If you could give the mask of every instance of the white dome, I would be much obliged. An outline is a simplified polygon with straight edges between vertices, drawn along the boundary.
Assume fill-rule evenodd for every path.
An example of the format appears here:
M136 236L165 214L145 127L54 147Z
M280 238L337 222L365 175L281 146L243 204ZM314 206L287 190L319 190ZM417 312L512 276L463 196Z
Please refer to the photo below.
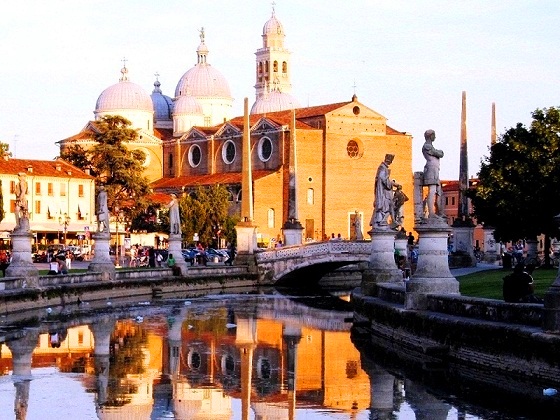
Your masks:
M154 116L155 121L169 121L172 119L173 107L173 101L169 96L163 95L160 87L160 83L157 79L154 83L154 89L151 95L151 99L153 104Z
M189 95L185 95L179 97L176 101L174 107L173 115L180 115L184 114L197 115L203 115L203 108L201 104L197 101L195 97Z
M181 78L175 90L175 97L186 95L210 97L231 97L229 85L224 76L217 70L205 63L196 65L185 73Z
M105 113L118 110L138 110L142 111L153 112L153 104L150 96L143 88L136 84L129 81L127 75L128 70L124 68L120 71L123 75L118 83L111 86L103 91L97 100L95 113Z
M201 43L197 49L198 61L196 65L185 73L178 82L175 92L175 98L185 95L189 95L197 97L224 97L231 98L231 93L228 82L220 72L212 67L207 62L208 49L204 42L204 33L201 29Z
M266 93L256 100L251 109L251 114L261 114L292 109L299 108L300 106L298 101L292 95L275 90L270 92Z

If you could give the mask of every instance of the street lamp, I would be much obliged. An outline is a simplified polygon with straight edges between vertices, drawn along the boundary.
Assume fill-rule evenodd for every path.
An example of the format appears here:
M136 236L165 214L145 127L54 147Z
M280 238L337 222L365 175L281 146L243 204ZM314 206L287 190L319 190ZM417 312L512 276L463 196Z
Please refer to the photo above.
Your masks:
M61 216L59 216L58 221L60 226L63 227L64 237L64 245L66 245L67 233L68 226L70 222L71 218L69 217L67 213L63 213L65 214Z

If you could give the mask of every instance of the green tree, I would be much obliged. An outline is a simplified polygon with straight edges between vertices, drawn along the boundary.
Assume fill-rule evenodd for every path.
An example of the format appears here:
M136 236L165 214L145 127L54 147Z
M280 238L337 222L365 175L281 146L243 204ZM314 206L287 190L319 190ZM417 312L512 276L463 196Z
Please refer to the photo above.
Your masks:
M97 144L85 151L80 145L71 146L61 154L61 158L84 170L89 169L91 174L96 178L97 185L105 185L107 192L109 210L114 211L117 205L124 213L126 218L134 223L138 219L143 220L149 204L148 197L150 192L148 180L143 175L143 164L146 157L143 151L129 149L127 145L133 143L138 137L137 131L132 128L129 120L119 116L106 116L96 122L97 130L91 135Z
M558 228L552 218L560 212L558 197L560 190L560 109L552 107L547 109L537 109L532 114L533 120L529 129L520 123L506 131L497 143L491 147L490 156L483 160L478 176L480 182L469 193L473 206L473 213L478 222L494 228L496 239L505 242L523 238L534 239L541 234L546 235L545 245L549 243L548 238L558 236ZM548 249L545 249L545 256L548 257Z
M236 234L234 229L237 219L229 215L229 194L225 186L217 184L210 186L198 186L191 193L186 195L180 199L180 205L182 229L183 234L187 242L190 242L196 232L199 236L200 243L210 246L217 246L218 238L225 238L227 242L235 243ZM169 221L166 211L160 216L162 225L168 230Z

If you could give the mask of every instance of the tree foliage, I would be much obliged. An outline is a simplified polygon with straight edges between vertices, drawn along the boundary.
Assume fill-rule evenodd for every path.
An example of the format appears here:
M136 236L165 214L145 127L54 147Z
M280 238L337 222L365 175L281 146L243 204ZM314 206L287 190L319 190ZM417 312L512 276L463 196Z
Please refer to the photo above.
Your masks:
M225 238L227 242L235 243L236 234L234 229L237 220L228 214L229 206L229 193L225 187L219 184L210 186L198 186L190 193L181 198L179 202L181 214L182 233L187 242L190 242L196 232L199 237L199 241L204 244L210 246L217 246L218 237ZM169 224L167 212L161 216L162 224Z
M61 154L61 158L84 170L89 169L91 174L95 177L97 185L105 185L107 192L109 209L113 213L117 206L122 210L129 221L143 216L145 211L149 204L147 200L150 192L148 180L143 175L143 164L146 157L144 152L126 147L137 139L137 133L131 126L131 122L121 116L106 116L96 122L97 131L92 136L96 143L92 148L85 150L79 145L70 146Z
M558 228L553 219L560 211L560 205L558 198L560 191L560 108L537 109L532 114L533 120L529 129L520 123L506 131L491 148L490 155L483 160L478 176L479 184L468 193L472 201L474 215L478 222L495 228L495 239L505 242L523 238L534 239L542 233L550 237L558 236Z

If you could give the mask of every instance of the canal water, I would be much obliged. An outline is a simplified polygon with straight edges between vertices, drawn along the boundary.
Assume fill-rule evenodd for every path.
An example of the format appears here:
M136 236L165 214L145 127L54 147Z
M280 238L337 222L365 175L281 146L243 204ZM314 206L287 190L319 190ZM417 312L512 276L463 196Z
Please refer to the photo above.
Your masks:
M510 381L493 376L492 372L469 372L453 366L442 366L372 341L370 337L352 325L352 309L346 295L303 296L284 291L273 290L265 292L160 299L148 301L87 303L71 308L49 308L30 315L27 320L20 315L0 318L0 419L42 420L47 419L187 419L200 420L241 419L270 420L293 419L481 419L558 418L558 397L554 391L516 378ZM509 390L501 390L504 381L510 384Z

